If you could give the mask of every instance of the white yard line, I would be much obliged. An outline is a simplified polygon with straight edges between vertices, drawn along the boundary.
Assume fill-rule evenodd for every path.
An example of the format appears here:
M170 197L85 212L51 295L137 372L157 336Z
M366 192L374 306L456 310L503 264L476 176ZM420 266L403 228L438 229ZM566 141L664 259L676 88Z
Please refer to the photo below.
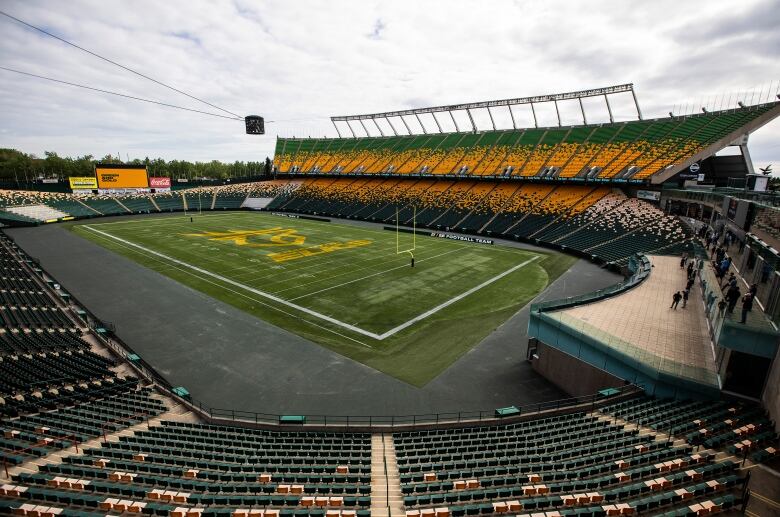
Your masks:
M454 303L487 286L538 259L538 255L535 256L489 279L461 294L454 297L431 309L380 335L378 339L382 340L393 335L441 310Z
M352 280L346 282L322 289L289 299L289 301L293 301L310 296L357 282L392 271L404 268L408 269L410 267L407 263L402 265L368 275L363 277ZM422 259L416 261L418 264L428 260L434 259L457 251L461 251L461 248L456 248L443 253Z
M86 229L129 246L139 249L149 254L154 255L176 264L186 267L203 275L209 276L223 282L245 290L283 305L297 310L362 335L381 341L436 313L454 303L495 282L539 258L537 255L489 279L461 294L456 296L402 324L381 334L374 333L336 319L268 293L217 274L129 241L94 228L89 225L82 225Z

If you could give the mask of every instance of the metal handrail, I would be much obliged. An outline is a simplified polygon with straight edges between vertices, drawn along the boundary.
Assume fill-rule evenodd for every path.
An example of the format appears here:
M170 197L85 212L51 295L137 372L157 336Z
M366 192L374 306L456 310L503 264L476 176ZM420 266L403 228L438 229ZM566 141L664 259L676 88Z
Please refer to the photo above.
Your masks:
M536 303L532 303L530 310L532 313L560 309L600 300L606 298L622 293L633 288L641 283L649 276L652 266L648 258L644 255L637 255L629 258L629 269L632 274L622 281L613 285L580 295L563 299L552 300Z
M48 435L41 438L42 439L30 446L20 450L13 450L13 454L23 454L27 451L30 451L39 446L46 445L45 438L51 438L63 441L68 439L72 439L72 444L65 448L75 447L75 450L78 455L79 449L79 442L77 436L74 434L69 434L67 435ZM5 455L3 455L3 466L6 478L10 479L7 459Z
M101 433L103 437L103 443L107 443L107 437L106 430L107 426L123 422L129 421L139 416L143 416L147 424L147 430L149 427L149 415L152 414L148 411L141 411L125 417L119 418L112 420L103 422L101 425Z
M329 427L383 429L394 430L413 427L460 424L489 423L498 423L503 420L495 415L495 410L466 411L403 415L366 415L368 416L307 414L303 424L292 424L303 429L309 427ZM280 427L280 414L236 410L210 407L197 400L184 398L172 392L167 393L200 414L204 419L214 422L231 422L237 424L251 424L275 427ZM602 403L610 402L617 398L641 393L645 390L641 384L629 384L617 389L618 393L608 396L597 394L515 406L520 411L519 416L526 416L581 406L586 409L594 409Z

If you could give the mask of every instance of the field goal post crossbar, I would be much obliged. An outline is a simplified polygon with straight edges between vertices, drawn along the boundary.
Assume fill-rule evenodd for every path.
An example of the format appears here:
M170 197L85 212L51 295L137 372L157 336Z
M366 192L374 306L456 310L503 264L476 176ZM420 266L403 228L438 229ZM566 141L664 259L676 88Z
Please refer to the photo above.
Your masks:
M414 252L416 249L416 205L413 205L412 230L412 247L408 249L400 249L400 212L398 208L396 208L396 254L398 255L408 253L411 257L411 267L414 267Z

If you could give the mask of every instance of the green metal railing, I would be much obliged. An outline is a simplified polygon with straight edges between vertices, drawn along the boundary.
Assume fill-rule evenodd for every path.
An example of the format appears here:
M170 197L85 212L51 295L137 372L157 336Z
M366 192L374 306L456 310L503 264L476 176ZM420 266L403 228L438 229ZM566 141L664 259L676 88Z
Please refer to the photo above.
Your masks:
M631 274L624 280L616 284L589 293L557 300L552 300L531 304L531 313L537 313L563 309L583 304L602 300L622 293L638 285L642 282L649 276L652 266L648 258L642 255L629 256L628 269Z

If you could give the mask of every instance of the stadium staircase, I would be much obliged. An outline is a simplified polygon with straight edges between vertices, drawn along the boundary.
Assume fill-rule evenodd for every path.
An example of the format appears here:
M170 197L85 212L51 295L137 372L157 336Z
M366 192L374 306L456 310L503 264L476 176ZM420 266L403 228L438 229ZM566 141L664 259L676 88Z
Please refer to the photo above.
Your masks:
M559 243L564 239L571 237L576 234L580 232L587 232L589 227L595 225L602 219L605 214L603 213L598 215L583 225L578 225L571 229L571 231L568 231L556 236L551 242L555 243ZM625 198L621 204L622 205L629 199ZM614 209L618 208L618 205L612 208Z
M547 229L556 226L556 224L563 222L570 217L575 208L579 203L574 203L564 212L558 215L551 220L547 223L532 232L529 236L531 238L537 238L537 236L544 234ZM596 187L588 193L583 199L587 198L598 190L598 187ZM597 198L596 202L599 200Z
M133 211L128 208L119 198L114 198L114 199L118 205L119 204L121 208L122 208L128 213L133 213Z
M531 216L531 212L526 212L513 224L501 233L505 235L509 234L514 229L523 223L524 220L530 216ZM539 202L539 204L543 204L554 192L554 189L551 189Z
M149 429L153 426L161 425L162 420L186 422L198 422L199 418L187 407L168 398L152 393L149 398L159 401L166 406L167 410L160 414L147 420L125 428L105 434L92 439L49 454L41 457L34 457L16 466L8 468L8 478L4 470L0 470L0 479L10 482L15 475L26 474L32 475L39 471L49 471L51 467L65 463L67 458L83 456L87 450L98 448L104 443L118 443L122 438L135 436L136 432Z
M404 517L403 497L401 492L400 481L392 436L381 433L372 435L371 484L371 517Z
M84 203L76 196L75 197L74 195L73 200L82 206L89 211L95 214L99 215L103 215L103 214L94 208L89 206Z
M155 196L148 196L149 200L154 207L158 212L161 212L162 211L157 203L155 199Z

